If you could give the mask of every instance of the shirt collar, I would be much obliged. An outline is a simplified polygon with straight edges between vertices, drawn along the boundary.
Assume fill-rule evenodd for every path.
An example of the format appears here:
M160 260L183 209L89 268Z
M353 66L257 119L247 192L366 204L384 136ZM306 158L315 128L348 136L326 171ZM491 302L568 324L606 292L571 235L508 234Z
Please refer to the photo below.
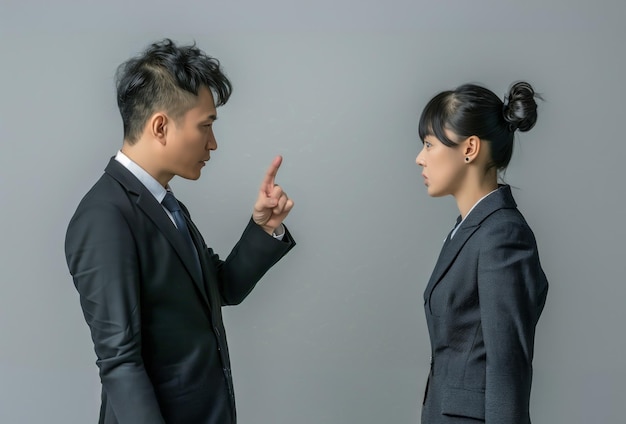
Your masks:
M171 191L170 187L165 188L153 177L136 163L133 161L120 150L116 153L115 160L117 161L126 168L143 184L160 204L168 191Z

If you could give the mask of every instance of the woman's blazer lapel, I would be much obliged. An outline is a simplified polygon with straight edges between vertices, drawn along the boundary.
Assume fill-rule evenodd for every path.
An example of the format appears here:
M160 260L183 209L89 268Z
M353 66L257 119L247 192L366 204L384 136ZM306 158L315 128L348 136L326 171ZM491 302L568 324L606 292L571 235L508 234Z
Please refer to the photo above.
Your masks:
M448 237L445 242L424 293L424 300L427 301L435 287L443 278L445 274L459 254L462 248L473 234L478 230L483 222L492 214L496 211L503 208L514 208L517 206L511 194L510 186L504 184L496 191L481 201L460 225L456 233L452 239Z

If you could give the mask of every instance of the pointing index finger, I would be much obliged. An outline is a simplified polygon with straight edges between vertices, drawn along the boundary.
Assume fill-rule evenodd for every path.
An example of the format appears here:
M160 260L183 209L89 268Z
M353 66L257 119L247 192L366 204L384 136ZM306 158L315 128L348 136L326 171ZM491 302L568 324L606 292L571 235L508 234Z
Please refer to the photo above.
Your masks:
M269 197L275 184L275 178L277 174L279 168L282 162L282 156L279 155L275 157L267 172L263 181L263 186L262 184L263 189Z

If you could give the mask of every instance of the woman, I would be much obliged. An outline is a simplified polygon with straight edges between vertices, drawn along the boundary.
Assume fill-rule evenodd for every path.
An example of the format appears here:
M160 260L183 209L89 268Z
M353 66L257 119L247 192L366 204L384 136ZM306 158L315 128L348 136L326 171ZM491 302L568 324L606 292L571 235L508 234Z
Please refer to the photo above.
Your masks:
M422 409L422 424L453 423L523 424L530 423L529 410L535 327L545 303L548 284L540 263L533 233L517 208L509 185L498 185L498 172L506 168L511 158L515 131L529 131L536 123L536 95L529 83L519 82L511 87L505 104L493 92L477 85L463 85L455 90L440 93L427 104L420 118L419 133L424 145L415 162L423 169L424 182L431 197L450 195L455 197L460 214L456 225L445 241L440 255L425 291L425 309L432 349L431 368Z

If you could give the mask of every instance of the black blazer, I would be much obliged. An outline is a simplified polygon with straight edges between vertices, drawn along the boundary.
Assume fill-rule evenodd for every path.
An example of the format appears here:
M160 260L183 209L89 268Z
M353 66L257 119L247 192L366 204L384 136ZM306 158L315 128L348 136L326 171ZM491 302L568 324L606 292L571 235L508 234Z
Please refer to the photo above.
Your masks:
M533 233L517 208L508 185L502 187L480 202L461 224L453 238L446 240L424 294L425 309L432 350L431 368L422 411L422 423L435 424L483 421L490 424L530 424L529 408L535 328L545 303L548 283L541 267Z
M69 224L65 245L67 263L80 297L81 305L93 339L102 385L102 402L99 423L108 424L174 423L215 424L236 423L235 405L228 350L221 312L222 305L238 304L245 298L265 272L295 245L288 231L282 241L276 240L251 221L229 256L224 262L210 249L189 217L187 209L181 204L201 262L202 276L194 265L193 253L156 199L136 177L112 158L103 175L82 200Z

